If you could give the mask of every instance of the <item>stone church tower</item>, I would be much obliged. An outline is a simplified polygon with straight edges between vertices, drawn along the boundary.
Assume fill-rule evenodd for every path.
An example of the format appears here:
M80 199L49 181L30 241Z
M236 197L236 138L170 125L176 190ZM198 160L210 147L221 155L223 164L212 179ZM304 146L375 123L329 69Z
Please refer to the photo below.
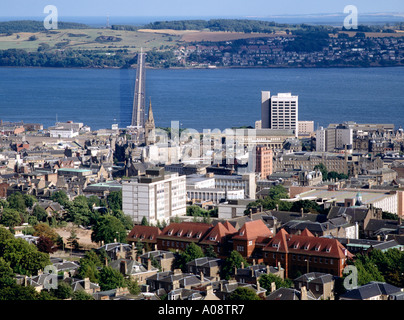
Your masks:
M150 101L148 113L148 119L145 124L145 141L146 145L150 145L155 143L155 125L153 113L152 108L151 99Z

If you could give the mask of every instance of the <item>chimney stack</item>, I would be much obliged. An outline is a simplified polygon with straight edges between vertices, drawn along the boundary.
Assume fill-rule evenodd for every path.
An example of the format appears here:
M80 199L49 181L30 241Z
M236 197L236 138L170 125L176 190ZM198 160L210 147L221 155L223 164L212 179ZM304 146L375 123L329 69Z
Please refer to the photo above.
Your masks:
M275 282L272 282L271 285L271 293L275 291L276 291L276 286Z
M302 208L300 209L301 217L304 217L304 209Z
M128 274L127 273L127 264L126 260L122 260L120 263L120 272L124 275Z
M202 284L204 281L204 275L202 271L200 273L200 280Z
M151 259L148 259L147 271L148 269L150 271L152 268L152 264Z
M304 285L301 289L301 300L308 300L307 294L307 290L305 286Z
M84 290L89 290L90 288L90 280L89 278L85 278L84 281Z

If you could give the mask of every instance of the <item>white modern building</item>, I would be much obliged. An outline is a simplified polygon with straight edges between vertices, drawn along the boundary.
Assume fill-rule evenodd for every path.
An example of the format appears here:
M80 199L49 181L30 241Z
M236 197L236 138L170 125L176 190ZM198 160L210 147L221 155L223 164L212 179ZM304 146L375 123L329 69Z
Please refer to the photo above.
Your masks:
M270 91L262 91L261 96L261 126L264 130L265 128L276 129L290 129L295 131L296 138L298 135L298 96L294 95L290 93L278 93L278 95L271 96Z
M344 149L346 145L348 150L352 150L353 138L353 129L346 125L342 124L335 127L329 127L325 129L321 126L316 132L316 152L331 152L337 149Z
M171 217L186 215L186 176L181 176L177 173L171 172L165 172L163 168L155 168L146 170L146 175L130 180L124 181L122 189L122 198L123 212L131 217L135 223L140 223L145 216L147 221L154 224L158 221L163 222L168 222Z

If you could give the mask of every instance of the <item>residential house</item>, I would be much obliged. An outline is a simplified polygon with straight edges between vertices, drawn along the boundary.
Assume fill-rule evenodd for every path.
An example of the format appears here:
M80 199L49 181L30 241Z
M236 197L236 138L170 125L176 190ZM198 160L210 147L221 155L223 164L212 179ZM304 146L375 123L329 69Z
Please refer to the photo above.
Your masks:
M334 277L330 274L315 272L310 272L303 275L293 280L294 284L296 290L301 290L302 287L305 287L308 291L312 293L314 297L318 300L334 300L334 288L335 282Z
M149 260L146 268L142 263L135 260L127 259L118 259L110 262L109 266L116 270L120 271L125 277L129 277L132 280L136 280L138 284L146 284L146 280L147 278L156 274L159 272L159 269L152 266L151 260Z
M201 258L195 259L191 261L186 264L187 272L190 273L197 274L201 274L201 273L205 276L212 278L220 279L220 273L222 262L222 260L217 258L207 257L203 257Z
M288 300L286 301L293 300L317 300L313 294L309 291L308 293L306 288L302 287L300 291L296 289L290 288L280 288L268 294L265 300Z
M397 297L398 293L400 296L403 292L403 289L394 286L383 282L372 281L368 283L355 289L350 290L343 294L339 296L339 300L394 300L394 297Z
M284 270L280 266L274 267L268 265L260 264L254 264L247 267L241 266L241 268L236 268L234 273L234 277L237 282L242 283L256 284L261 276L267 274L271 274L279 277L284 280Z
M161 271L168 271L172 270L173 264L175 257L173 253L169 251L157 250L153 251L145 252L144 254L140 255L140 260L142 264L147 265L148 265L149 261L156 261L160 267Z

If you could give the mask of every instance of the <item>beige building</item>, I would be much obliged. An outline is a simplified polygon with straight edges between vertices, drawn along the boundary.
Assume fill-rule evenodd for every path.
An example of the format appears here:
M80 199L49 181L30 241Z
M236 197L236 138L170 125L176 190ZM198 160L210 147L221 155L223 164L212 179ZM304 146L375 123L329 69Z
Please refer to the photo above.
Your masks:
M298 136L301 137L310 136L314 134L314 121L298 121Z

